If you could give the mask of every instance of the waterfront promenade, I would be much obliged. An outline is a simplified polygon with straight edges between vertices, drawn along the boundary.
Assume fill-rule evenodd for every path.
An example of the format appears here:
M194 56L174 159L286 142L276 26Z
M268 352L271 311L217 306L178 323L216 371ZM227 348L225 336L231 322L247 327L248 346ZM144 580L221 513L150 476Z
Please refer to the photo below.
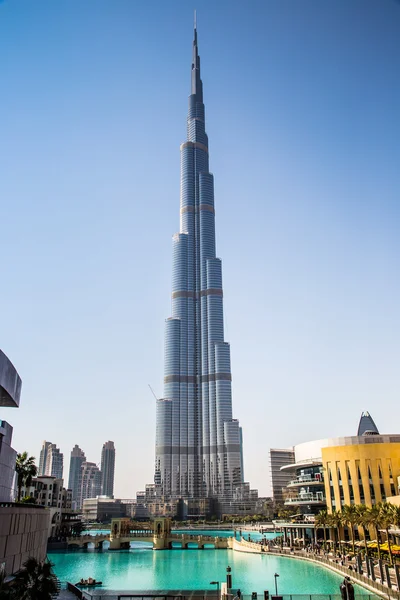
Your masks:
M393 569L387 567L381 570L379 565L374 565L374 572L369 576L367 575L368 569L365 561L362 561L361 566L362 573L357 571L357 564L355 560L350 560L344 556L341 564L336 556L332 553L324 553L265 544L260 541L256 542L243 539L237 540L229 538L230 542L229 547L237 551L256 553L261 553L266 552L270 555L274 555L291 559L310 561L323 566L339 574L350 577L353 581L360 584L371 592L386 598L392 598L400 600L400 570L398 565Z

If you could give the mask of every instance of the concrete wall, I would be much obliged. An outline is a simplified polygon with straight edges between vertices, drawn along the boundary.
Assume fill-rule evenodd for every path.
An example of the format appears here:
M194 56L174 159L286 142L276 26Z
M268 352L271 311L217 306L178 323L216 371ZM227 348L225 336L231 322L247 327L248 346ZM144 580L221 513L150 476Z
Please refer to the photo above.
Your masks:
M35 507L29 507L22 505L9 504L9 505L0 506L0 567L4 567L7 574L15 573L30 556L34 557L39 560L44 560L46 555L48 528L50 515L49 511L43 508Z

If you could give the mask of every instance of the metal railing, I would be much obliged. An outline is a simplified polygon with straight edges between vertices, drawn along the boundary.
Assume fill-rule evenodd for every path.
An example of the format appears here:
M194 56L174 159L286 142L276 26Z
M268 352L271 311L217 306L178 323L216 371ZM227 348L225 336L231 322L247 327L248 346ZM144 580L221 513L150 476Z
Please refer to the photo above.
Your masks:
M196 591L190 592L185 590L183 594L174 593L161 595L154 592L132 593L128 592L111 592L107 593L98 591L93 593L83 592L82 599L85 600L190 600L232 600L233 596L232 594L226 596L222 595L217 595L215 591ZM342 600L340 593L336 594L279 594L278 590L278 597L284 600ZM264 592L256 592L254 597L254 593L246 594L241 594L241 600L264 600ZM355 600L381 600L380 596L372 594L355 594ZM275 595L273 589L273 582L269 590L269 599Z
M285 504L303 502L325 502L325 498L322 492L313 493L311 492L307 492L305 493L299 494L295 497L288 498L285 500Z
M292 480L287 484L288 486L300 484L317 483L318 484L324 485L324 482L321 475L320 477L313 475L315 476L309 475L302 475Z

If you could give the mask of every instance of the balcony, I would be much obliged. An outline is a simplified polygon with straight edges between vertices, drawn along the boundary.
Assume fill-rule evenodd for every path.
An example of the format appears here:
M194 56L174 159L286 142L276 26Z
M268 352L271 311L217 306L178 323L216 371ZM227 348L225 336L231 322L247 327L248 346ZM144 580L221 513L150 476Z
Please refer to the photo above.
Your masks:
M306 504L323 505L327 504L323 492L318 492L314 493L310 492L303 492L294 497L288 498L285 501L285 505L301 505Z
M287 487L305 486L304 485L304 484L311 485L323 485L323 480L322 475L316 474L317 475L313 475L309 474L311 475L300 475L295 479L291 480L287 485Z

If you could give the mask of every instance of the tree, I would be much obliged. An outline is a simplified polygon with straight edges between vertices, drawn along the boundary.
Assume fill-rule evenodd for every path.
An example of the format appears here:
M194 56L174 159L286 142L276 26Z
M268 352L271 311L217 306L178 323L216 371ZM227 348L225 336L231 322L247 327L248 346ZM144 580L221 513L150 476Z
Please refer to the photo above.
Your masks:
M15 593L15 597L19 600L53 600L58 596L59 586L57 578L52 570L53 565L48 561L41 562L31 556L23 565L23 567L16 573L12 587Z
M385 530L387 539L388 549L390 564L393 565L393 557L391 547L390 537L389 532L389 528L392 526L394 517L393 510L393 505L387 502L382 502L384 503L379 503L380 515L380 524Z
M344 522L348 527L351 533L351 538L353 551L353 555L355 552L354 525L358 524L359 516L357 511L357 507L354 505L344 505L342 509L343 518Z
M368 509L370 518L370 521L373 526L375 530L377 545L378 555L378 559L381 559L380 542L380 538L379 529L382 525L381 524L381 517L380 508L379 504L374 505Z
M364 543L366 558L368 557L368 548L366 536L366 532L370 524L372 524L370 511L366 505L362 504L356 506L358 517L358 522L357 524L361 526L363 530Z
M343 517L341 512L339 511L333 511L329 516L330 527L334 528L335 533L335 537L339 545L340 552L341 551L342 551L341 547L340 534L340 528L343 524ZM336 542L335 544L335 554L336 552Z
M18 495L18 502L20 501L22 489L23 486L29 487L32 483L32 478L36 476L38 470L35 464L35 457L28 457L28 454L25 450L23 453L17 455L16 466L17 477Z
M36 504L36 499L32 496L26 496L20 500L21 503L30 504Z
M315 525L317 528L321 527L323 528L324 542L324 547L326 547L326 527L329 523L329 516L327 510L320 510L318 514L316 515L315 520Z

